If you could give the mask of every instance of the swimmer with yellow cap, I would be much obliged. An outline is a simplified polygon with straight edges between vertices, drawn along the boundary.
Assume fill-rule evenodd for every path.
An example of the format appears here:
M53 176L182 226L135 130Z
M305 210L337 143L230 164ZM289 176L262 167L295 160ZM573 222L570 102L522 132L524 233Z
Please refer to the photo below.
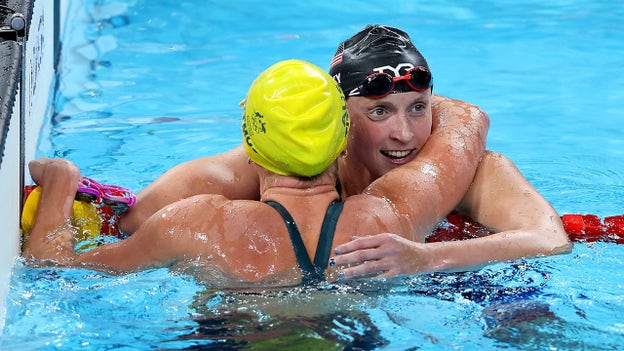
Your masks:
M307 283L322 280L334 242L343 243L349 240L352 233L343 229L335 237L344 204L335 188L337 173L336 160L346 147L350 124L345 98L336 81L319 67L300 60L286 60L273 65L258 76L249 89L244 106L241 126L245 147L252 164L246 165L257 171L261 181L261 201L229 200L223 196L204 194L181 200L167 206L152 216L128 238L78 254L69 241L71 229L64 222L73 215L68 199L72 183L77 177L77 167L69 162L54 160L32 164L31 173L46 174L42 182L43 195L49 194L48 198L66 202L61 217L58 210L49 208L51 201L41 202L40 208L48 223L42 230L36 221L23 256L41 259L53 259L62 264L83 263L96 263L124 271L152 266L167 265L193 257L197 266L219 271L240 281L259 281L271 278L287 285L300 281ZM56 194L46 182L49 176L51 183L66 194ZM306 245L315 245L317 250L309 254Z

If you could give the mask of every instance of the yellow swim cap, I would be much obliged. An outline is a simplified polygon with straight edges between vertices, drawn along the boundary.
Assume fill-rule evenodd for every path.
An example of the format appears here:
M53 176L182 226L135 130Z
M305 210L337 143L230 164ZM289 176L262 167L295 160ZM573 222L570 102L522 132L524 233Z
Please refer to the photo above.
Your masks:
M243 113L242 129L244 146L249 157L257 164L273 172L281 175L310 177L322 173L341 153L346 145L349 127L349 120L344 95L335 81L325 71L310 63L299 60L286 60L273 65L260 74L252 84L248 92Z
M100 235L102 224L100 217L94 205L87 202L73 201L73 214L71 220L72 223L77 229L76 237L77 243ZM21 226L23 237L23 246L25 246L33 226L37 214L39 202L41 195L41 187L37 186L30 193L26 199L23 207L21 219Z

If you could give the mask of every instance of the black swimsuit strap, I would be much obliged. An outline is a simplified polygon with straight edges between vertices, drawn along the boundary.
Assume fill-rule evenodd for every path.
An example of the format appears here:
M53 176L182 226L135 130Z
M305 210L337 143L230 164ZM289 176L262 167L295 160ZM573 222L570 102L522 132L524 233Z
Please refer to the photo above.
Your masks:
M344 203L341 201L332 201L327 210L322 224L320 236L315 255L314 264L319 274L323 275L328 263L331 249L333 242L337 221L343 208Z
M316 283L324 280L324 272L327 266L336 226L337 220L342 210L343 202L334 201L330 204L325 215L321 229L319 240L315 254L314 265L310 259L297 226L293 218L284 206L274 201L268 201L267 204L272 207L281 215L284 220L289 233L299 268L302 270L304 277L302 282L304 285Z

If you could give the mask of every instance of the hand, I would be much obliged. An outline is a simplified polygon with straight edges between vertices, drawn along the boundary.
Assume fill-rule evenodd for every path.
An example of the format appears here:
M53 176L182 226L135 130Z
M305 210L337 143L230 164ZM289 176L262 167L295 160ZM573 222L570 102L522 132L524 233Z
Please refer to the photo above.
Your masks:
M78 168L71 161L60 159L39 159L30 162L29 167L33 180L42 187L42 191L37 210L37 215L24 252L24 257L39 259L50 259L62 262L73 259L74 255L74 230L70 224L70 218L72 214L72 207L80 175Z
M335 250L335 256L330 259L330 265L340 267L339 277L353 277L365 275L372 275L381 278L402 274L413 274L428 271L426 267L430 267L431 258L426 246L427 244L414 242L397 235L389 233L384 233L360 237L353 237L352 241L338 246Z

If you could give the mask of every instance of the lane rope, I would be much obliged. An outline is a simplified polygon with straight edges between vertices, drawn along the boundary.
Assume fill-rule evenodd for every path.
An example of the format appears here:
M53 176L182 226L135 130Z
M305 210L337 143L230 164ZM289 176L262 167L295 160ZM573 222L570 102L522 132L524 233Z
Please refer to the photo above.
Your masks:
M611 242L622 244L624 243L624 215L609 216L601 219L599 216L591 214L565 214L561 216L564 228L571 241L578 242L594 242L598 241ZM453 240L461 240L485 236L494 232L476 222L467 216L456 213L451 213L441 225L439 225L427 239L427 242L433 242Z

